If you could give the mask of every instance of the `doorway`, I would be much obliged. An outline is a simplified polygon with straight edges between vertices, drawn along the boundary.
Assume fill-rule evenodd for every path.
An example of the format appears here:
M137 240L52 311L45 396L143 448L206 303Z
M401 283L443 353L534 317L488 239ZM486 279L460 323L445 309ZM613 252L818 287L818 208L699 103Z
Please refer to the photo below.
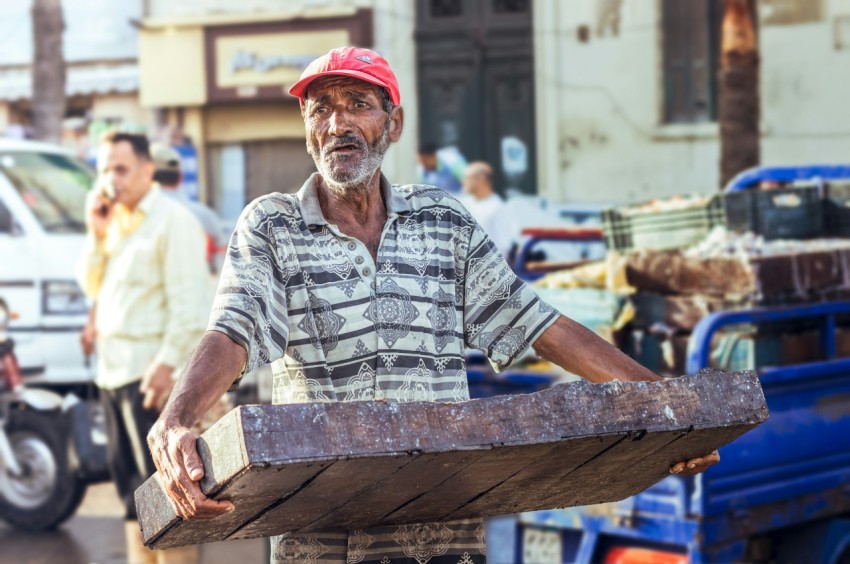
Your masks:
M417 0L416 36L420 131L420 144L433 143L439 147L456 146L468 160L485 160L494 167L494 189L503 194L514 191L529 194L537 194L534 95L534 73L531 0Z

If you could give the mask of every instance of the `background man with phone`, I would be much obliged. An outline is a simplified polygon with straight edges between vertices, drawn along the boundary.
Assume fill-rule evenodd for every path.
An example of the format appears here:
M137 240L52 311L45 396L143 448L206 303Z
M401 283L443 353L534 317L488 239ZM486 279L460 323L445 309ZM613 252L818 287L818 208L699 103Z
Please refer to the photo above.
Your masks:
M89 198L87 214L87 240L77 268L80 286L96 304L93 330L98 360L96 380L106 414L110 471L125 507L128 562L148 563L197 562L197 547L154 552L142 546L133 497L134 490L155 470L145 439L174 385L175 375L204 332L209 310L207 291L209 270L205 261L206 241L202 226L188 209L163 195L153 181L155 167L151 159L148 141L142 134L112 133L103 138L98 157L98 185Z

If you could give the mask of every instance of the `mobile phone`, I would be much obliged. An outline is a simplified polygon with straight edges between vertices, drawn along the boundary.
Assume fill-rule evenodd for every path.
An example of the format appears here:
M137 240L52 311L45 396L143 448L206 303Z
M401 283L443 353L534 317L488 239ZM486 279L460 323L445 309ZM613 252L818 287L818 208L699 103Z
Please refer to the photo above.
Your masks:
M114 202L116 195L115 186L110 182L106 182L101 185L101 191L102 195L106 197L110 202ZM100 215L105 217L109 213L110 209L110 205L103 204L99 207L98 212Z

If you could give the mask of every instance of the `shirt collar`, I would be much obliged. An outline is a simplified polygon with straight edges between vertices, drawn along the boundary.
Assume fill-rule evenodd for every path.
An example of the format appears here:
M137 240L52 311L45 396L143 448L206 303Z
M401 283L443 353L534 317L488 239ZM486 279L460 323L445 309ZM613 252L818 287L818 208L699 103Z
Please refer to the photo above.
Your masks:
M312 225L328 225L327 221L323 216L318 196L318 190L321 178L318 173L313 173L302 186L296 194L300 204L301 215L308 227ZM407 198L392 186L386 177L381 172L380 179L380 185L389 218L411 211Z
M157 183L154 183L146 194L136 206L136 210L147 216L149 215L157 200L161 189Z

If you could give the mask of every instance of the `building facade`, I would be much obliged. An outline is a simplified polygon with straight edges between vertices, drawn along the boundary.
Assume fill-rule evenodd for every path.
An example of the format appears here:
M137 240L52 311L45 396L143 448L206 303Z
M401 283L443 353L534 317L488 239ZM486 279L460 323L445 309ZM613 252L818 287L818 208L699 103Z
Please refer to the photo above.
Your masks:
M132 23L141 20L144 0L134 0L118 3L107 0L65 0L63 7L64 23L63 48L66 65L66 87L67 105L64 142L75 149L83 157L91 157L93 138L105 128L117 126L132 130L146 131L155 124L155 116L139 104L138 42L136 29ZM32 68L33 52L31 2L1 2L0 7L0 20L3 32L0 36L0 134L25 138L31 124Z
M336 45L351 43L374 48L388 57L399 77L407 119L401 142L390 149L384 169L395 182L415 181L417 147L424 143L457 147L468 160L484 159L494 164L497 190L537 194L559 203L622 204L682 193L709 193L719 189L719 141L716 104L721 0L260 0L146 0L147 11L140 34L141 101L144 108L157 109L160 120L182 131L197 144L204 198L231 220L248 200L272 190L294 191L313 166L304 148L303 126L297 102L284 93L309 59ZM760 0L755 14L760 36L761 65L762 163L769 164L850 162L850 22L850 0Z
M141 101L145 107L157 109L166 124L183 132L197 147L203 200L215 206L224 219L233 223L247 202L270 191L294 192L315 168L306 152L304 130L298 101L286 92L311 60L338 46L352 44L373 48L386 55L398 75L403 96L402 104L408 111L403 138L386 156L384 171L395 182L413 182L416 172L416 98L412 36L413 16L410 3L379 0L325 2L308 0L281 2L259 1L177 2L150 0L140 37Z
M683 193L709 193L719 190L719 140L716 113L716 86L720 25L717 0L570 0L534 1L535 72L537 99L538 147L545 147L538 161L538 193L558 202L629 203ZM761 160L766 165L850 163L850 27L850 0L760 0L755 14L760 38Z

